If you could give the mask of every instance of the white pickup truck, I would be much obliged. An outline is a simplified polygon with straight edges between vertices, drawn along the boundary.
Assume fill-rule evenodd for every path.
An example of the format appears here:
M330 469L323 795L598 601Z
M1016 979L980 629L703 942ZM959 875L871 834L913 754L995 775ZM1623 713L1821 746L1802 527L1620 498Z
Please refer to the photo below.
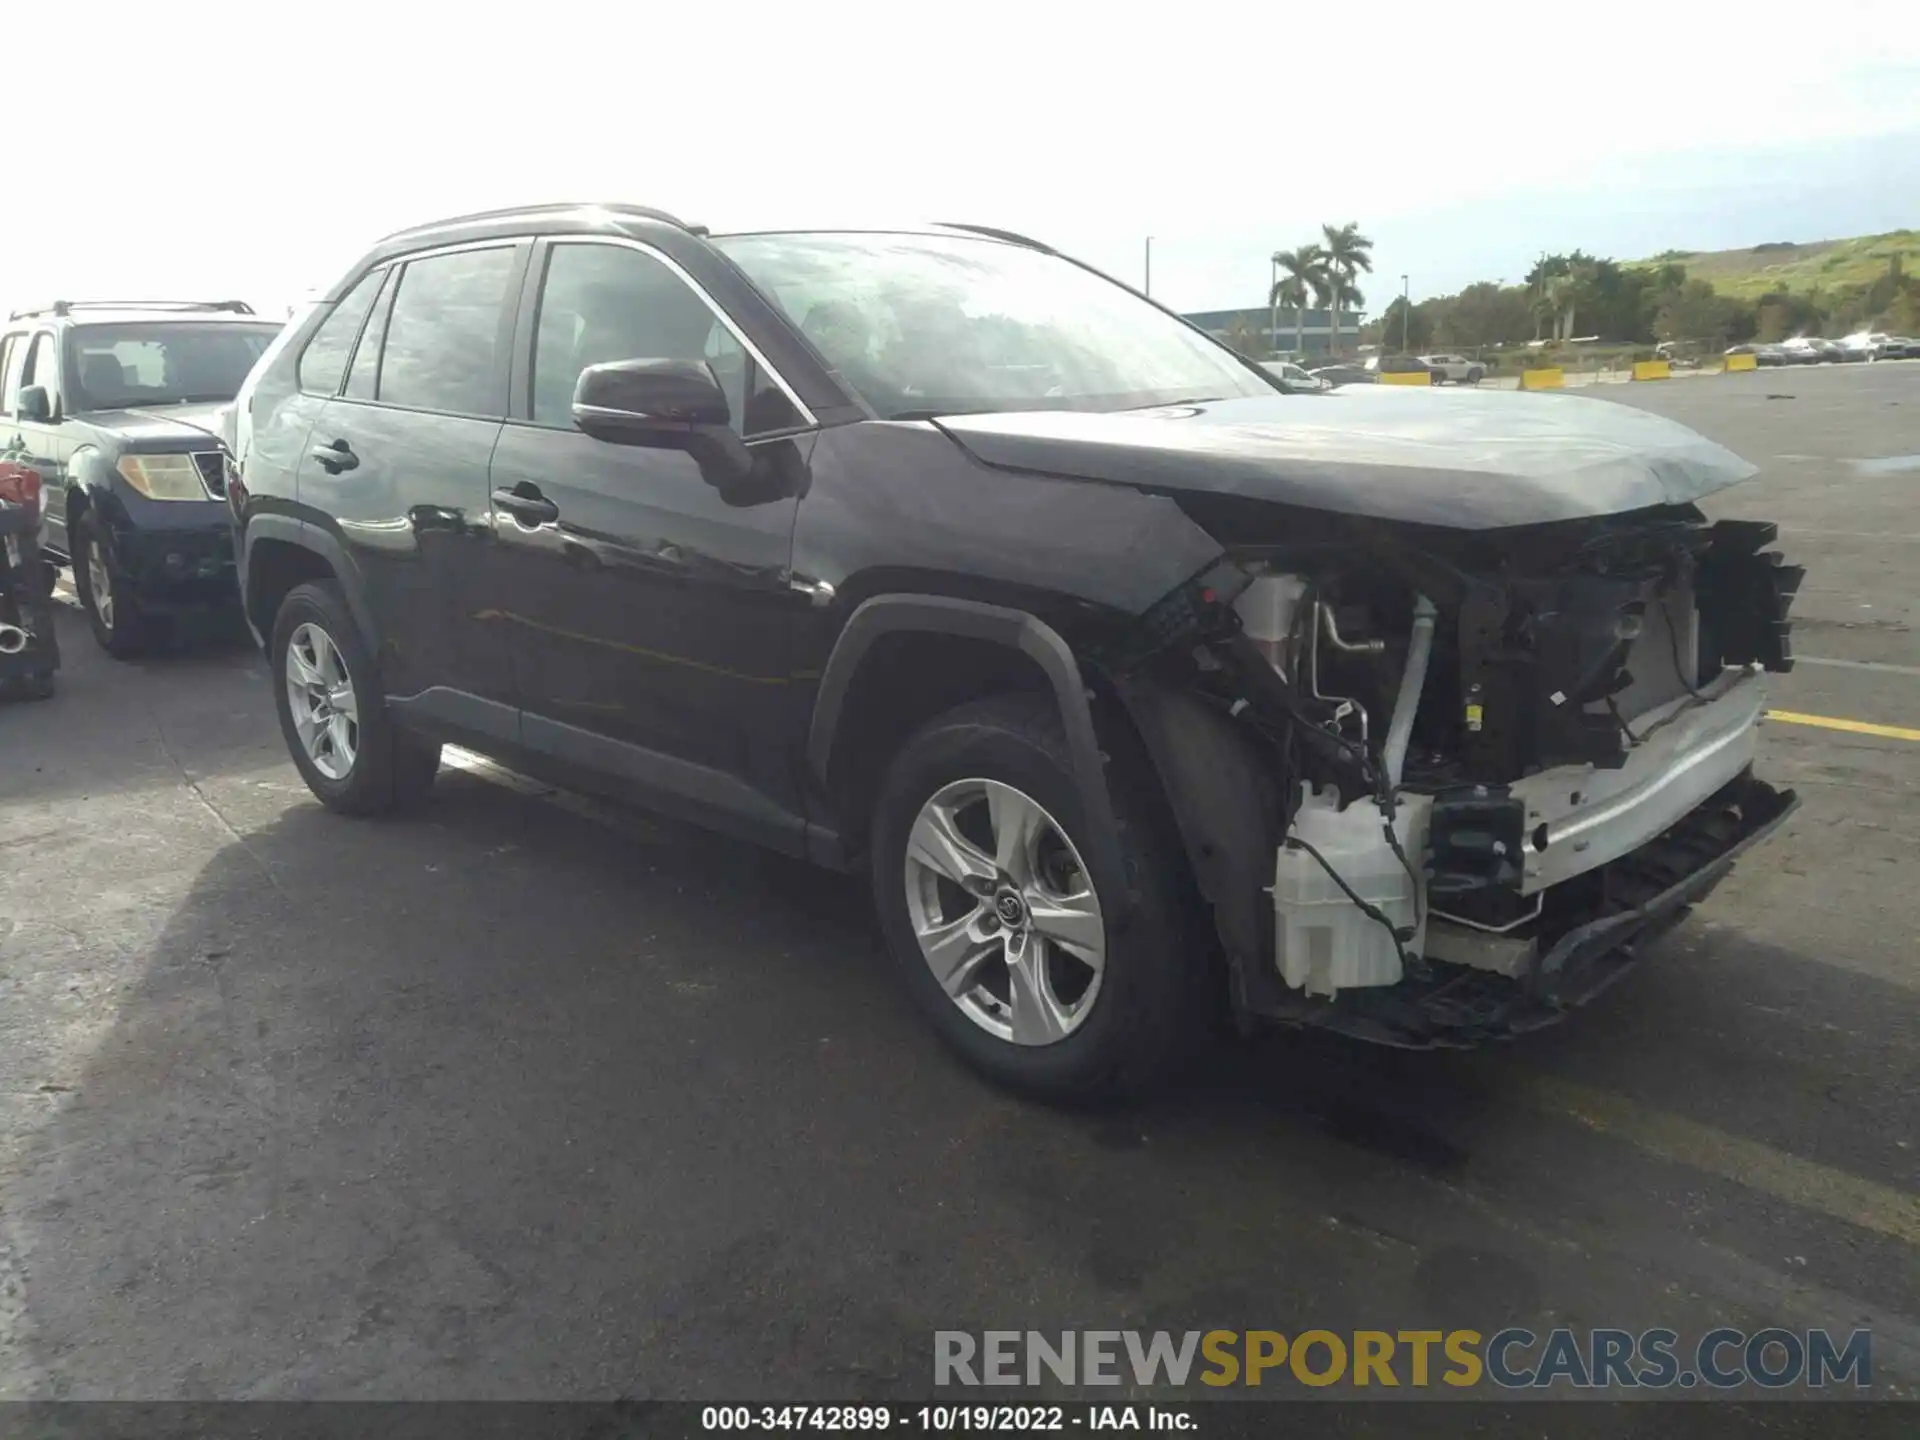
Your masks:
M1432 370L1435 383L1443 381L1452 383L1477 385L1485 373L1485 367L1482 362L1457 354L1440 353L1418 356Z

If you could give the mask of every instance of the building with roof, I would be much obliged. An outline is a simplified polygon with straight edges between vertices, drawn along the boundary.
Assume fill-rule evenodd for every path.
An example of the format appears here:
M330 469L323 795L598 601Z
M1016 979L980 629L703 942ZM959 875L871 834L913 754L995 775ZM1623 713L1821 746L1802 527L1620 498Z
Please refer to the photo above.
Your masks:
M1263 307L1187 313L1182 318L1224 341L1239 328L1265 338L1276 353L1286 354L1297 350L1308 356L1328 354L1332 337L1331 311L1324 309L1307 309L1299 314L1298 342L1296 346L1296 318L1294 310L1284 306L1279 308L1277 330L1273 327L1274 311ZM1342 352L1351 354L1358 348L1360 328L1364 312L1344 310L1339 313L1339 332Z

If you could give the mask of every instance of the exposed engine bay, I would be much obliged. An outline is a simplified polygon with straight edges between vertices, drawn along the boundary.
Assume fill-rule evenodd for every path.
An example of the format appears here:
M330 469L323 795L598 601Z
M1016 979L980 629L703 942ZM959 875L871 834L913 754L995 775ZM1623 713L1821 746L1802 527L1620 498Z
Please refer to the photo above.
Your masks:
M1791 669L1788 611L1804 572L1769 549L1777 530L1764 522L1709 521L1690 504L1587 520L1473 533L1324 520L1303 538L1234 537L1225 561L1154 607L1128 651L1107 657L1107 668L1176 791L1177 819L1234 966L1241 1012L1315 1023L1405 1045L1464 1043L1545 1023L1622 974L1640 946L1719 882L1739 852L1775 828L1798 801L1751 774L1767 672ZM1264 858L1258 875L1241 856L1250 847Z

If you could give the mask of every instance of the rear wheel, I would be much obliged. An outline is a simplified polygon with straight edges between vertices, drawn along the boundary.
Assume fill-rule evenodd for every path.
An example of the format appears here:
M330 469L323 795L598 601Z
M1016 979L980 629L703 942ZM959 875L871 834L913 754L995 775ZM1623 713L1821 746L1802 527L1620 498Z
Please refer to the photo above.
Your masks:
M1050 703L1034 696L1005 696L969 704L933 721L910 739L893 761L877 802L872 835L872 881L882 929L912 997L943 1039L982 1073L1011 1088L1052 1100L1134 1095L1152 1087L1186 1054L1201 1014L1205 968L1187 944L1175 862L1145 806L1116 786L1123 874L1102 874L1094 862L1063 735Z
M282 602L274 624L270 652L274 670L276 706L290 752L307 785L324 804L341 813L363 815L383 813L417 800L429 789L440 765L441 747L397 728L378 689L376 668L335 582L311 582L294 588Z
M75 530L73 573L75 589L98 645L115 658L129 661L149 653L161 629L158 620L143 607L115 557L111 537L92 508L83 513Z

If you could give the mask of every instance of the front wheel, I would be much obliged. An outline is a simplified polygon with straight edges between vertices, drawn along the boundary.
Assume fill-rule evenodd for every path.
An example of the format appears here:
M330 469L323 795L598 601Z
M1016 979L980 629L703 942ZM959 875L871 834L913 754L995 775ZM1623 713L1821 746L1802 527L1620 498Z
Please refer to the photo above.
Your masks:
M1478 368L1473 368L1468 371L1465 379L1465 383L1476 386L1481 382L1484 372Z
M381 696L375 666L335 582L305 583L290 591L276 615L270 648L277 711L293 760L312 792L329 808L348 815L380 814L418 799L429 789L440 765L441 747L399 730Z
M1177 862L1145 806L1124 785L1114 787L1124 873L1105 875L1093 861L1064 737L1050 703L1036 697L1006 695L964 706L927 724L895 756L877 801L872 834L872 884L883 932L914 1001L944 1040L987 1077L1018 1091L1056 1101L1116 1097L1150 1090L1187 1052L1202 1009L1205 966L1187 938Z
M75 525L73 572L75 590L98 645L117 660L133 660L149 653L157 638L160 623L143 606L116 558L111 536L95 511L89 508Z

